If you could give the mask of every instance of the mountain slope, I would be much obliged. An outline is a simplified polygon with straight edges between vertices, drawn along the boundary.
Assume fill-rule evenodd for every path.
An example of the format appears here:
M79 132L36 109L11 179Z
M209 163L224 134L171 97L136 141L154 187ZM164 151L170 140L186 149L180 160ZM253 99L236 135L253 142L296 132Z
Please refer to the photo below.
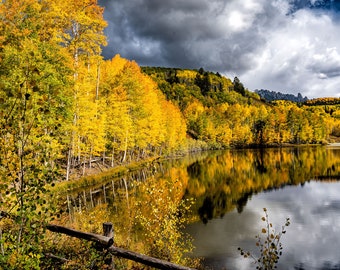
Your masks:
M301 93L297 93L299 94L296 96L292 94L287 94L279 92L272 91L264 89L259 89L261 90L256 89L255 91L259 96L267 101L282 100L284 100L296 102L304 102L308 100L308 98L306 97L302 97Z
M215 148L261 146L308 143L323 143L330 139L330 135L334 135L334 131L340 130L340 122L336 115L338 110L334 109L331 115L324 107L310 106L304 105L303 101L308 100L300 95L296 96L292 95L272 92L266 90L262 90L274 96L271 103L263 101L258 93L251 92L246 89L236 76L233 80L211 72L206 71L202 68L198 70L191 70L172 68L150 67L142 67L143 72L150 76L157 84L159 88L170 101L179 107L186 121L188 137L193 138L195 142L203 142L207 148Z

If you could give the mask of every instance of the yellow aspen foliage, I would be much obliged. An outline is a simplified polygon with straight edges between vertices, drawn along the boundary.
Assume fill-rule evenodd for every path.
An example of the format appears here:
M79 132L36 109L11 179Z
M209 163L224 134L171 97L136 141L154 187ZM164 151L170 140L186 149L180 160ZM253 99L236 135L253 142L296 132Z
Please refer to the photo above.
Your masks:
M101 77L103 81L105 83L113 85L114 83L115 78L122 70L128 61L127 59L123 58L118 54L111 59L112 60L107 60L102 63L101 68Z
M196 120L205 110L205 109L201 102L200 102L196 99L194 99L187 107L184 111L184 115L189 119Z
M195 139L202 139L204 128L205 123L204 122L204 117L205 109L201 102L196 99L193 99L193 101L191 101L183 112L183 114L186 120L188 131Z
M216 126L215 128L216 132L216 141L220 143L221 143L222 146L226 147L230 145L232 138L232 131L227 123L221 123L221 124Z
M97 0L61 0L57 1L54 1L54 11L59 13L59 24L63 31L61 35L62 41L65 46L70 49L71 54L77 57L80 55L97 55L101 53L101 46L106 44L106 38L103 31L107 24L103 17L104 9L98 5Z
M38 269L41 256L41 245L45 222L49 222L54 213L45 197L47 192L46 185L58 179L60 173L58 164L63 156L65 137L65 127L69 122L71 104L70 100L71 74L69 59L55 38L48 37L49 33L53 36L54 30L44 29L46 25L45 18L50 18L48 2L28 0L13 1L9 0L0 3L0 101L0 211L13 218L9 218L7 225L0 221L1 247L0 264L9 269Z
M105 110L103 106L103 100L99 99L99 94L96 88L98 77L98 65L101 64L97 62L96 58L92 58L93 62L88 62L87 66L83 65L78 67L77 80L75 81L74 96L74 116L72 132L72 150L71 154L73 157L77 157L78 161L83 164L83 175L85 172L85 166L88 165L91 167L91 160L95 157L101 156L105 149L105 123L106 117Z
M178 107L173 104L169 101L163 99L162 104L162 108L164 111L166 119L164 128L166 129L165 140L164 144L165 148L164 152L167 153L167 152L171 153L173 151L180 150L184 147L186 140L186 130L187 130L185 121Z
M141 80L144 85L143 89L145 93L142 93L143 101L147 115L148 123L146 128L150 131L146 134L149 138L149 143L154 146L159 147L165 140L165 135L166 131L165 127L166 121L166 117L162 108L161 103L161 99L163 96L159 91L155 82L150 78L146 76L139 71L142 76Z
M111 166L117 161L124 161L133 153L140 157L144 157L151 154L160 154L163 152L169 153L180 149L185 144L186 132L186 126L183 118L178 108L170 102L165 100L164 94L159 90L157 84L149 77L142 73L139 66L135 62L126 60L117 55L111 60L106 61L101 66L101 83L99 88L105 99L106 107L106 147L111 156Z
M142 99L142 95L143 87L141 83L135 74L139 72L137 64L131 62L127 62L124 66L122 71L116 79L120 91L125 93L128 103L128 112L132 122L132 128L131 132L133 144L137 146L142 148L146 147L147 143L145 140L145 134L143 128L146 124L146 113L143 106ZM141 130L138 129L141 128Z
M128 98L128 94L125 87L121 83L120 78L123 69L128 60L116 55L113 59L104 61L101 66L101 75L100 92L102 93L105 100L105 111L107 116L105 125L106 139L106 146L111 160L110 165L114 167L115 161L115 154L122 151L124 154L122 160L125 162L127 150L134 148L134 143L132 139L133 133L132 124L132 119L130 115L130 110L131 102Z
M82 164L84 169L87 160L91 160L91 156L97 154L100 150L104 150L102 146L104 144L102 138L103 123L105 116L100 114L100 105L95 103L99 103L99 77L101 57L99 56L101 52L101 46L106 45L106 38L103 31L107 24L103 17L103 8L97 5L97 0L92 0L70 1L62 0L60 1L51 1L51 12L56 16L55 23L59 44L64 47L72 58L74 86L72 93L74 98L73 103L73 124L68 133L70 138L70 142L68 146L68 152L66 178L68 180L70 176L70 172L72 168ZM91 137L94 132L98 132L98 143L94 142L89 144ZM89 130L82 126L87 125L86 121L92 121ZM96 125L100 131L90 130ZM85 115L87 109L89 114ZM89 162L90 167L92 162Z
M231 143L236 145L243 144L247 144L251 143L252 139L251 127L250 125L251 121L250 116L251 118L251 112L248 106L244 107L243 107L239 104L234 104L230 106L229 106L227 111L226 114L227 120L232 131L232 139Z

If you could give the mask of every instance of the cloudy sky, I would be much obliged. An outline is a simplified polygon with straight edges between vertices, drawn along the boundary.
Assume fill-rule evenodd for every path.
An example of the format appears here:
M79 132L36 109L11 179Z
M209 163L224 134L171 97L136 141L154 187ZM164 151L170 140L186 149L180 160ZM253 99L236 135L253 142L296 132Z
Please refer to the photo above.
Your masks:
M124 57L135 61L140 65L191 68L199 68L223 74L232 79L237 76L249 90L266 89L288 93L301 93L309 98L331 96L340 97L340 0L99 0L99 4L105 7L105 19L110 23L106 31L109 45L103 51L105 58L111 58L117 53Z

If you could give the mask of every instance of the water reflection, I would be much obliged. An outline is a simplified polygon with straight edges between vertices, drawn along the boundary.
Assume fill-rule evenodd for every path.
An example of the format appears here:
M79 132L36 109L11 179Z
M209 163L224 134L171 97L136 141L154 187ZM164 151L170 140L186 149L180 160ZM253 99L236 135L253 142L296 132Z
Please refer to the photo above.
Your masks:
M178 179L183 189L177 193L185 198L195 198L192 214L189 218L193 222L186 229L193 237L196 250L194 255L205 258L206 265L219 269L253 269L254 265L241 257L236 248L240 246L246 250L256 251L254 236L260 232L262 208L266 207L269 211L269 218L273 224L282 225L288 216L292 222L287 234L283 239L284 254L280 261L279 269L339 269L340 262L337 251L340 246L340 182L340 148L314 147L295 148L206 152L181 159L160 161L143 169L109 181L96 188L69 195L67 200L69 211L92 207L98 204L107 203L121 217L128 216L133 219L135 214L131 200L138 200L135 182L160 181L160 179L170 179L174 184ZM149 197L148 202L151 206L155 204ZM126 223L121 228L127 228ZM123 222L129 219L123 218Z
M236 208L239 213L241 213L252 195L264 191L268 191L277 189L287 185L303 185L312 179L326 181L334 181L340 179L340 154L339 149L328 149L324 147L304 147L300 148L268 149L228 151L218 154L212 155L203 160L197 161L187 167L188 176L190 180L187 187L186 196L196 198L197 202L195 211L204 223L213 218L222 216L227 212L231 211Z
M237 250L239 246L256 254L255 237L263 226L260 219L264 207L268 208L270 221L278 226L283 224L286 218L290 217L292 222L283 238L283 254L278 264L279 269L308 269L323 270L339 269L340 263L338 250L340 246L340 184L339 179L340 149L320 148L307 148L266 150L262 153L250 150L225 153L221 156L211 157L209 168L201 161L200 176L195 178L195 186L202 188L198 183L205 187L205 192L199 194L197 208L201 221L189 225L186 231L192 235L196 247L195 256L203 257L206 265L215 269L256 269L251 261L246 260L241 257ZM195 194L194 190L190 193L190 181L187 194ZM227 168L224 174L219 166ZM210 168L215 165L215 169Z
M254 195L241 215L235 210L226 214L223 219L214 217L207 225L200 222L189 225L187 229L195 240L193 244L197 247L194 255L204 257L206 264L214 269L254 269L254 265L249 261L242 259L237 251L238 245L256 254L255 237L263 224L259 218L264 214L261 210L264 206L268 208L270 221L279 229L279 225L283 224L286 217L290 217L292 222L283 238L283 254L278 264L279 269L339 269L339 255L338 250L340 246L340 218L339 205L340 183L336 182L309 182L304 187L298 186L292 186L281 189Z

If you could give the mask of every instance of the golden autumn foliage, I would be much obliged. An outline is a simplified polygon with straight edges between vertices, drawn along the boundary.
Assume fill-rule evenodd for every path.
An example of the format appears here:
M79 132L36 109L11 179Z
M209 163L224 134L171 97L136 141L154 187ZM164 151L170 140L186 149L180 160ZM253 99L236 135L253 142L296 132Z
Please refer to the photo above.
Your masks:
M48 210L46 183L74 179L90 173L92 169L101 170L153 157L183 153L189 150L253 146L279 146L289 143L299 144L323 143L340 137L340 108L337 99L327 99L308 103L302 106L289 102L274 102L269 105L262 103L256 94L239 88L228 78L202 69L194 70L151 68L140 68L136 62L117 56L105 61L101 55L101 48L107 44L104 29L107 24L103 17L103 8L98 5L97 0L10 0L0 1L0 210L10 215L19 216L9 223L0 219L0 262L11 268L38 268L40 257L39 238L33 228L43 229L42 216L48 221L53 214ZM229 187L224 185L224 190L228 191Z
M99 89L103 94L105 101L105 110L108 121L106 127L108 142L112 158L116 157L117 162L124 162L127 158L132 159L132 153L137 159L152 155L157 155L165 152L169 153L175 150L179 150L185 142L186 130L184 120L179 110L169 101L167 101L154 82L147 76L142 73L138 65L134 62L128 61L117 55L111 60L105 64L106 70L102 70L102 77Z
M305 104L309 106L316 105L335 105L340 104L340 98L330 97L325 97L321 98L317 98L306 101Z
M58 162L63 156L62 152L64 147L65 131L68 122L70 102L70 96L68 90L72 87L70 58L65 49L59 45L58 40L54 37L55 32L44 28L46 24L45 18L51 16L48 11L50 7L49 2L28 0L21 1L5 1L0 3L0 36L2 37L0 45L0 171L0 211L8 217L6 222L1 213L0 222L0 245L1 249L0 266L4 265L6 269L38 269L41 256L41 247L39 243L43 236L44 222L48 222L53 214L53 208L50 208L47 199L46 185L59 178Z
M202 69L198 70L187 70L163 68L155 68L147 67L142 70L154 79L167 98L179 106L186 120L189 136L206 142L211 148L221 148L253 146L280 146L286 144L306 144L325 143L333 140L338 132L340 108L336 98L328 98L309 101L303 105L287 101L274 101L270 104L262 102L257 95L246 90L242 91L236 90L230 80L225 78L218 74L206 72Z

